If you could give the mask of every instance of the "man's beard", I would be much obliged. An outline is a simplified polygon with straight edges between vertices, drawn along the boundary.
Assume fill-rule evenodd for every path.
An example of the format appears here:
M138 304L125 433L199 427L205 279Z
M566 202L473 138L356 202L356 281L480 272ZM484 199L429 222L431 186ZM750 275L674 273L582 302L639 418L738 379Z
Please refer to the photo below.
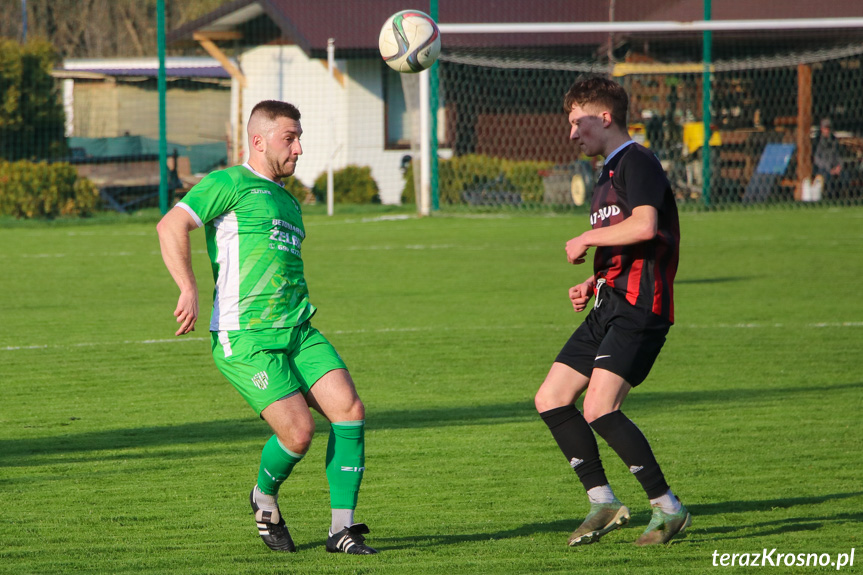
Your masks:
M295 169L295 163L281 164L277 159L267 155L266 158L268 165L274 177L278 180L292 176Z

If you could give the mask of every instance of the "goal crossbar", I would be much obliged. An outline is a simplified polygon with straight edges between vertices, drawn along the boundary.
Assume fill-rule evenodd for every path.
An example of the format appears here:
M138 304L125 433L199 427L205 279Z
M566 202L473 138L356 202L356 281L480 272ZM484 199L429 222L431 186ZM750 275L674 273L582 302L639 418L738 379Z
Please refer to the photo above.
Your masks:
M549 23L438 23L441 34L528 33L653 32L731 31L785 30L794 29L828 29L859 28L863 27L863 18L816 18L810 19L718 20L634 22L607 22Z

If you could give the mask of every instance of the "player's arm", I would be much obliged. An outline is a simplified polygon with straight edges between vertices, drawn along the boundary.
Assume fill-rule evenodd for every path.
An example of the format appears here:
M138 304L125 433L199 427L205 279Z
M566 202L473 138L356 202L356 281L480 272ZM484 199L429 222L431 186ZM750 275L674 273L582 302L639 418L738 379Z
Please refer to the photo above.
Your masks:
M633 209L631 216L616 224L610 226L588 230L567 242L566 249L568 261L573 264L579 264L584 263L587 250L591 247L606 246L621 246L635 244L651 240L656 236L658 228L658 212L655 207L648 205L640 205Z
M180 207L174 207L164 216L157 226L162 256L168 270L180 290L180 294L174 314L180 326L175 335L182 335L193 331L198 315L198 297L197 286L191 262L190 232L199 226L190 214Z

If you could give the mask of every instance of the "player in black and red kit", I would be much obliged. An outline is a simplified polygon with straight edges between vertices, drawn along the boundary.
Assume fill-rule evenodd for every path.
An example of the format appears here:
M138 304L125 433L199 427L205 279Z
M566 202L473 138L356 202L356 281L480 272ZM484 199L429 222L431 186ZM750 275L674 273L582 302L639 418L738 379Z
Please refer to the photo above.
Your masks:
M688 511L671 491L643 433L619 410L629 391L646 379L674 320L673 281L677 270L680 235L676 203L665 173L653 153L630 139L626 125L628 97L623 88L611 79L593 76L579 79L566 94L564 104L571 126L570 137L588 157L602 156L606 159L593 193L590 221L592 228L566 243L567 260L573 264L584 263L588 248L595 247L593 276L568 290L574 311L583 311L594 295L594 307L563 347L535 397L535 406L586 490L591 506L588 516L569 538L569 546L589 544L629 521L629 509L618 500L607 481L594 434L600 435L625 463L644 488L653 509L652 519L636 545L666 543L692 522ZM574 403L583 394L583 416Z

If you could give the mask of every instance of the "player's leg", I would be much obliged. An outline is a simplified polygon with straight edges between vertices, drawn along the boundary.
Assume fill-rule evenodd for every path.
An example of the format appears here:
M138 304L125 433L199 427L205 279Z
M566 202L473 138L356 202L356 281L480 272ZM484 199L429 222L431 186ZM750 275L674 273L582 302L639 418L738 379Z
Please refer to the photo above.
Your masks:
M569 464L578 476L587 493L590 504L590 511L585 519L569 538L568 545L583 545L595 542L605 534L625 524L629 518L629 511L615 496L607 480L600 458L594 433L574 404L576 399L589 387L588 375L592 368L596 351L604 333L601 322L595 321L597 313L593 310L564 346L537 393L535 399L536 408L547 425Z
M272 427L274 433L262 449L257 483L250 493L250 501L261 538L272 550L293 552L295 548L278 505L278 490L308 449L314 430L314 422L300 390L300 383L292 374L285 355L281 350L285 344L285 335L290 330L267 330L259 333L239 332L221 332L213 334L213 355L218 368L251 406Z
M588 378L571 367L555 361L535 396L535 406L568 462L580 479L586 491L608 483L602 466L594 433L574 404L576 400L588 386Z
M308 403L331 422L326 459L326 472L330 487L330 495L333 512L332 531L339 531L353 524L353 513L357 504L359 490L365 468L364 429L365 410L347 370L339 369L328 372L317 381L307 394Z
M595 369L592 375L590 385L585 395L584 402L585 417L591 426L612 448L629 468L641 484L649 498L653 499L667 492L668 486L648 442L637 426L620 411L621 404L632 387L620 376L604 369Z
M377 551L365 544L365 536L370 531L364 523L354 523L354 514L357 504L359 491L365 468L365 451L364 430L365 410L348 371L344 368L328 372L320 378L308 392L307 397L310 404L330 421L331 425L326 456L326 473L330 488L332 518L326 548L328 552L343 552L353 554L373 554Z
M354 515L365 468L365 408L357 393L354 383L345 365L331 344L316 330L307 325L299 349L292 359L295 372L304 383L306 402L330 421L330 430L326 459L326 473L330 488L332 518L326 547L328 551L355 554L372 554L377 552L364 543L364 535L368 533L368 527L361 523L354 523Z
M631 387L623 377L607 370L596 368L593 373L584 401L585 416L590 425L620 457L643 487L654 510L654 516L648 528L636 543L642 545L666 542L686 527L691 520L687 511L670 489L659 465L647 440L639 428L623 414L620 408Z

